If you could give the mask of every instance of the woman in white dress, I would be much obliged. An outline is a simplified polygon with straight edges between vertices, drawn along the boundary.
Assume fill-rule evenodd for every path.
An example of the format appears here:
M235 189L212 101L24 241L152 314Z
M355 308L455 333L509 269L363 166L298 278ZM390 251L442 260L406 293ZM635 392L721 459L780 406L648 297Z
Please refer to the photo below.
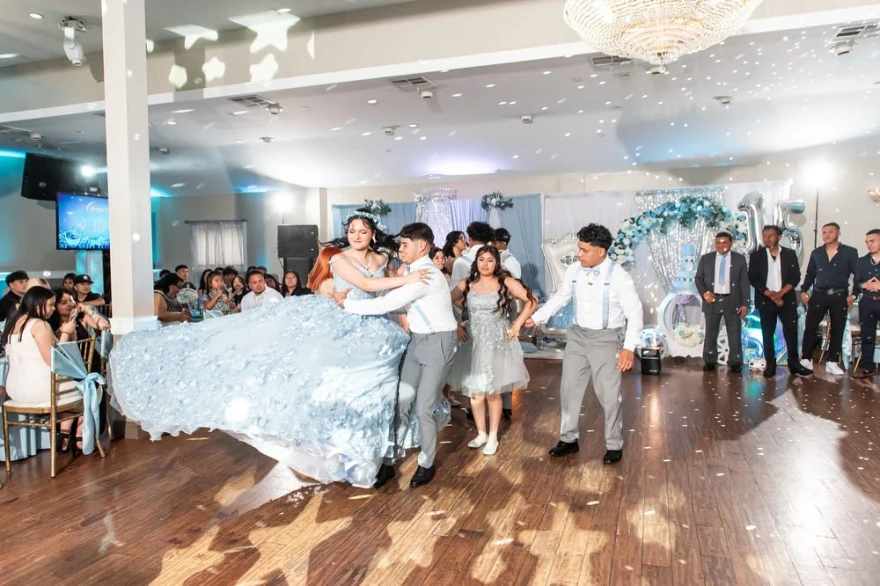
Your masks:
M60 340L56 339L48 320L55 311L55 294L49 289L40 286L32 288L25 293L16 311L12 313L7 321L2 337L9 363L9 370L6 386L6 391L11 402L23 406L48 405L50 401L51 361L52 346L56 341L65 342L75 340L76 320L67 320L59 326ZM79 400L81 395L75 391L75 382L68 382L61 389L72 391L58 399L59 406ZM61 423L61 432L69 440L72 424L71 420ZM65 441L62 445L63 451L69 449L70 441Z

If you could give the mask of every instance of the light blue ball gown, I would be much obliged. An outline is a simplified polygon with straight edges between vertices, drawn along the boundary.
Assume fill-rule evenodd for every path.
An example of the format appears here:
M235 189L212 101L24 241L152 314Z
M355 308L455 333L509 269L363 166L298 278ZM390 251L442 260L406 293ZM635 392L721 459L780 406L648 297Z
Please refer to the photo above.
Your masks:
M220 429L304 475L323 483L345 481L360 487L371 487L383 458L401 450L395 449L393 421L396 407L399 366L409 336L390 319L358 316L344 311L331 300L316 295L296 297L239 314L151 331L139 331L126 335L113 350L109 364L111 392L120 410L158 440L162 433L192 433L200 428ZM373 296L335 276L334 285L337 290L351 289L349 299L365 299ZM439 409L441 426L448 422L448 402L445 413ZM369 277L384 276L379 272L361 271Z

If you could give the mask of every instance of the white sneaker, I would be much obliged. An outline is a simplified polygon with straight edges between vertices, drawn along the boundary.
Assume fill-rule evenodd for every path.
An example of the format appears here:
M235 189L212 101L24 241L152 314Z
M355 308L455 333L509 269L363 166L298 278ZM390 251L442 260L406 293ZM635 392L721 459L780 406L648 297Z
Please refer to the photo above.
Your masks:
M487 434L480 434L473 440L472 440L467 444L469 448L479 448L487 444L488 438Z
M827 362L825 367L826 373L833 375L840 376L844 375L845 371L835 362Z
M812 361L808 359L805 358L800 360L800 363L803 368L810 370L814 370Z
M483 450L483 455L494 455L497 451L499 444L498 439L493 441L487 441L487 442Z

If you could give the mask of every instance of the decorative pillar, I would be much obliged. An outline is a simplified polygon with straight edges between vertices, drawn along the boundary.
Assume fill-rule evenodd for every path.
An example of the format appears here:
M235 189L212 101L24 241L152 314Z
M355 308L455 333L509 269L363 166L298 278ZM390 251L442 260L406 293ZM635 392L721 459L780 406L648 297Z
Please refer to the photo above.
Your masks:
M138 329L155 329L158 325L153 309L152 249L146 53L145 18L145 0L103 0L102 5L103 53L104 65L109 213L110 219L113 318L111 322L113 334L122 335Z
M451 206L450 201L456 199L457 190L439 187L426 189L413 193L417 203L416 216L416 222L422 222L428 224L434 233L435 245L442 247L445 242L446 235L453 229Z

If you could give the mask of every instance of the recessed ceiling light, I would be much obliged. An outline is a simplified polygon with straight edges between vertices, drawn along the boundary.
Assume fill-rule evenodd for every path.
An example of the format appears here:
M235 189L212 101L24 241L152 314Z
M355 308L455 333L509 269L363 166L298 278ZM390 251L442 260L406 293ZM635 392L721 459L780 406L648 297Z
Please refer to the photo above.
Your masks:
M498 103L499 106L503 106L508 104L508 102L504 101L502 101Z
M412 128L418 128L419 126L418 124L414 123L413 124L409 124L409 127Z
M182 114L189 113L194 111L194 109L182 109L180 110L176 110L172 112L175 114Z
M462 96L462 94L460 93L455 93L457 94L452 94L452 96L450 97L457 98Z
M370 136L372 133L368 131L363 133L362 132L362 136Z
M485 86L487 88L494 88L495 86L495 84L494 83L490 83Z
M371 105L374 105L378 103L378 100L376 99L371 99L367 100L367 103Z
M547 111L548 109L548 107L544 106L543 108L542 106L542 111Z
M44 18L44 16L42 14L34 12L28 14L33 19L40 20Z
M236 116L244 115L248 113L248 110L239 110L241 111L236 111L231 113L231 115Z
M237 144L242 144L243 142L244 141L240 139L236 139L234 142Z
M284 14L289 13L293 10L290 8L279 8L281 9L277 9L276 12Z
M543 75L549 75L553 72L548 70L549 71L545 71L544 70Z
M176 121L172 119L171 119L166 122L167 125L176 125Z
M404 138L402 136L398 136L393 139L396 141L400 141Z
M514 159L518 159L519 157L519 155L513 155L512 158Z
M185 183L176 183L172 185L172 188L180 188L185 186Z
M5 54L0 54L0 59L10 59L15 58L20 56L19 54L15 53L3 53Z
M423 136L419 138L423 141L428 139L427 138L426 136Z
M342 127L335 127L330 130L334 131L338 131L342 129Z

